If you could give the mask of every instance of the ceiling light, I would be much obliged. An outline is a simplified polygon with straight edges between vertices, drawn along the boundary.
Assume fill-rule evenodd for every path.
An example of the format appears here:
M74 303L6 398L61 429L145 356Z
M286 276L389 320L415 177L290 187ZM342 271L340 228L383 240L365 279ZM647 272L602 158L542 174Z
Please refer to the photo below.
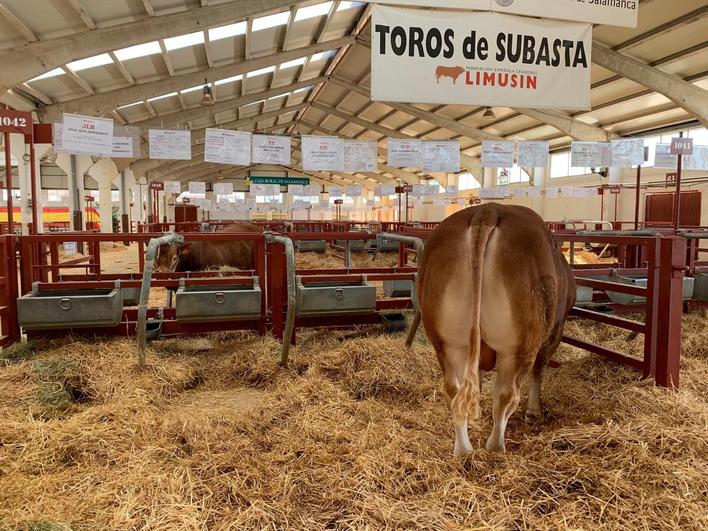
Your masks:
M205 77L204 81L203 92L203 96L201 101L201 105L207 106L212 105L215 103L213 96L211 87L208 83L207 79Z
M496 118L496 115L492 107L486 107L485 112L484 110L483 117L486 118Z

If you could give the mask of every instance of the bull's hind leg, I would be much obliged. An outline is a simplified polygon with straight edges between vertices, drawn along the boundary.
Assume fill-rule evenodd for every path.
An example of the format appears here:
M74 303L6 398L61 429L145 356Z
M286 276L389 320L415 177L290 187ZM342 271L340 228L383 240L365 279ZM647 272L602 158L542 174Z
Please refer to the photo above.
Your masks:
M487 451L505 451L505 431L509 419L518 406L520 399L520 385L528 369L528 364L520 363L524 356L513 354L505 354L497 352L497 375L495 383L492 414L494 423L492 432L487 441L486 447Z
M459 401L463 398L457 395L463 385L469 351L468 346L454 346L440 343L434 345L444 373L444 386L446 402L451 412L455 430L454 456L463 456L472 452L472 447L468 433L467 407L459 407Z
M543 420L543 413L541 403L541 389L543 373L548 362L553 354L556 350L562 338L562 327L557 327L548 341L539 351L534 364L529 381L528 401L525 416L525 421L529 423L539 422Z

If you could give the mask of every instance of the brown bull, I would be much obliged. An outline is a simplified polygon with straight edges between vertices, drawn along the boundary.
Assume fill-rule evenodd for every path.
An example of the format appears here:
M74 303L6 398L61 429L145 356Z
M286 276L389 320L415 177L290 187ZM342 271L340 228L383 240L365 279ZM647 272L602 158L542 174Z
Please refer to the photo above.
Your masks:
M203 241L187 242L183 246L169 245L162 245L155 261L155 271L200 271L214 267L227 266L245 270L255 269L254 254L254 242L239 240L201 240ZM261 228L250 223L235 223L226 226L214 234L233 233L258 233L262 232Z
M437 66L435 72L436 82L437 80L438 84L441 77L450 77L455 85L457 79L461 74L465 72L465 68L457 66L453 67Z
M531 373L526 421L542 418L540 390L543 370L561 340L564 322L575 301L575 285L572 273L555 240L540 217L529 208L491 203L461 211L443 221L427 241L420 265L418 291L425 331L434 347L444 374L445 393L455 426L455 455L463 455L472 451L467 429L468 415L477 420L480 415L481 372L497 368L492 411L494 426L486 446L487 450L505 450L504 435L508 419L518 406L521 382Z

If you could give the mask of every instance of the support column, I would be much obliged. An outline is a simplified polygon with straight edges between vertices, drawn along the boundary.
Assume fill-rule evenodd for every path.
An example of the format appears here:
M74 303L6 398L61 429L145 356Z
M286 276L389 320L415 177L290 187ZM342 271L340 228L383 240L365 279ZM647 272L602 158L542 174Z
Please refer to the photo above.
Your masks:
M71 225L74 231L79 231L83 230L83 224L82 201L81 192L79 186L79 180L83 181L83 173L79 178L78 173L78 163L76 155L70 155L70 170L68 173L69 180L68 178L69 201L71 213Z
M99 183L99 203L100 229L101 233L113 233L113 221L112 198L111 181L108 179L102 179Z
M620 216L619 211L620 194L612 194L606 193L604 197L605 220L614 221L618 221ZM622 168L618 167L609 167L609 185L620 185L622 178Z
M546 186L546 181L548 173L546 167L537 167L534 169L533 186L543 188ZM539 214L545 221L545 200L543 196L531 198L531 208Z
M120 173L119 186L119 211L120 223L119 227L122 232L130 232L129 215L129 191L127 185L126 169Z
M495 186L496 182L496 168L486 167L483 170L483 178L482 187L489 188Z
M20 196L19 200L20 216L14 219L14 222L21 225L21 234L25 235L29 234L29 225L32 221L30 197L31 185L30 180L29 149L24 142L24 136L19 134L10 134L10 141L11 153L17 161L17 165L18 173L16 185L19 189Z
M37 197L32 198L36 205L38 226L36 229L37 233L44 233L44 227L43 206L44 208L46 194L42 186L41 163L41 158L52 148L52 144L35 144L35 165L36 191Z

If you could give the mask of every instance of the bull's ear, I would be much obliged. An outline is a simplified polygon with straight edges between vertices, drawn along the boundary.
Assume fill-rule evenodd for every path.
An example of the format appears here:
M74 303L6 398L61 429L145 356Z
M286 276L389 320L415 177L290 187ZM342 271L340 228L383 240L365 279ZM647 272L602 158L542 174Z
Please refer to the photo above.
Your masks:
M192 246L192 242L185 242L182 246L180 252L180 254L188 254L191 252Z

